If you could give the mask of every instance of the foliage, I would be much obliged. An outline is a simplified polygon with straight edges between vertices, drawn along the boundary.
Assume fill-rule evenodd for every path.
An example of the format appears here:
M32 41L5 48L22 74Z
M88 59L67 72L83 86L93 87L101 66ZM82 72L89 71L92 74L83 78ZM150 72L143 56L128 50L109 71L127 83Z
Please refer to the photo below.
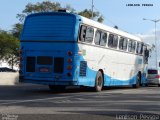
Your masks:
M17 48L19 48L19 40L10 33L1 30L0 33L0 60L5 60L13 69L13 66L18 64L19 60L18 59L19 54L18 53Z
M17 14L17 18L21 21L19 22L24 22L25 17L30 14L34 13L43 12L49 12L58 11L60 9L65 9L71 12L71 13L75 13L81 15L90 19L92 18L92 11L87 9L84 10L80 12L76 12L76 10L69 5L66 5L66 7L62 7L60 3L59 2L43 1L44 2L39 2L35 4L29 3L27 4L25 8L22 12L23 13ZM104 19L102 15L101 16L99 12L93 12L93 18L99 22L103 22Z
M62 7L60 3L58 2L44 1L42 2L38 2L34 4L30 3L28 3L25 7L25 9L21 12L23 13L17 14L17 17L21 23L18 23L14 25L12 32L15 37L18 38L20 37L20 35L23 25L24 20L26 16L33 13L44 12L49 12L58 11L60 9L65 9L71 12L72 13L78 14L82 16L87 17L87 18L96 20L101 23L105 20L104 19L102 15L101 16L99 12L93 12L93 19L92 16L92 11L87 9L84 10L80 12L76 12L76 10L69 5L66 5L66 7Z
M98 21L99 22L103 22L104 19L102 15L101 16L99 12L93 12L93 18L92 17L92 11L87 9L84 10L78 13L79 15L89 18L89 19L94 19Z
M17 14L17 18L22 22L23 22L26 16L33 13L44 12L49 12L58 11L58 10L63 8L61 7L60 3L56 2L44 1L43 2L39 3L41 2L35 3L37 4L28 3L25 8L22 12L21 14Z
M14 37L17 37L15 38L20 39L20 35L23 27L23 24L19 23L16 23L13 27L11 31Z

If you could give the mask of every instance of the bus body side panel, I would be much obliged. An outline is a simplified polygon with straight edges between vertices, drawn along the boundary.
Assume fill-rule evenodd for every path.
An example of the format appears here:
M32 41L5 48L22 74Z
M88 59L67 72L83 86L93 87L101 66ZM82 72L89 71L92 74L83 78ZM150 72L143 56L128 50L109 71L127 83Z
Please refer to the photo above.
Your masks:
M79 84L83 84L83 83L86 79L90 80L88 82L89 85L93 86L95 85L95 81L96 75L98 70L102 69L104 73L104 86L112 86L131 85L136 84L136 82L137 76L139 71L142 71L142 76L143 74L144 73L143 68L143 56L140 56L132 54L121 52L115 50L98 47L93 46L85 43L79 43L79 51L83 51L83 55L81 57L81 61L85 61L87 65L86 78L84 77L79 76ZM142 83L146 82L145 81L143 75L142 77Z

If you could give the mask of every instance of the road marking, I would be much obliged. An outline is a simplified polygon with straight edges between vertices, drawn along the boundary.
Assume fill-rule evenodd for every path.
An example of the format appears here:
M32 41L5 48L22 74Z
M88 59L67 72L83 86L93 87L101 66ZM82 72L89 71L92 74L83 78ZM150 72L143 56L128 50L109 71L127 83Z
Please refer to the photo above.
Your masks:
M49 100L53 100L65 98L67 97L58 97L54 98L56 97L53 97L49 98L38 99L24 100L9 100L14 102L10 102L0 103L0 105L6 105L20 103L31 102L40 101Z

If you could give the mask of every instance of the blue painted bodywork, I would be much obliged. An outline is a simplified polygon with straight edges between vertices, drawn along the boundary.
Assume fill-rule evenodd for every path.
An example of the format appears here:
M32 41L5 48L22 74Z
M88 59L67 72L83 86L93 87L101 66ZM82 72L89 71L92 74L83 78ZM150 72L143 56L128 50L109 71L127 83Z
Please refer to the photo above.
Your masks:
M79 49L77 41L78 39L79 28L81 21L81 17L77 15L73 14L65 13L50 12L48 13L39 13L30 15L26 18L23 31L21 35L21 48L23 52L22 55L23 61L22 59L21 63L23 67L21 69L22 73L20 75L20 80L21 82L30 83L40 84L53 85L75 85L90 86L94 86L95 84L95 80L97 72L87 67L87 73L86 77L80 77L79 75L79 71L80 61L84 61L84 60L83 56L78 54ZM36 64L36 68L40 67L49 67L52 71L48 73L41 73L36 70L37 71L33 73L31 72L26 72L26 57L28 57L29 56L36 56L34 57L41 56L64 57L64 72L61 74L52 73L53 65L49 66L45 65L41 66ZM111 79L111 77L105 74L104 77L104 85L106 86L125 85L131 85L136 83L136 75L131 78L132 79L126 80L124 81L115 79ZM70 71L66 69L68 64L67 61L68 58L70 58L74 61L70 64L74 67ZM67 54L68 50L72 52L72 56L68 56ZM67 72L73 73L71 77L67 76ZM143 79L142 82L145 82L145 77L142 76Z

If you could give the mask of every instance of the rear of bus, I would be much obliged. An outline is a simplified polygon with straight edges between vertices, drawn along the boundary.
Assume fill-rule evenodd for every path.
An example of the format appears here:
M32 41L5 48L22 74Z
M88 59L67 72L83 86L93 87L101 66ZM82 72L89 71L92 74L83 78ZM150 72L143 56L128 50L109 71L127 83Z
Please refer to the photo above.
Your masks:
M77 16L73 14L66 13L60 12L52 12L48 13L39 13L30 15L26 18L21 36L20 62L20 82L28 83L43 84L56 86L57 85L67 86L68 85L77 85L76 73L77 59L78 59L77 55L78 51L77 44L79 25L79 20Z

